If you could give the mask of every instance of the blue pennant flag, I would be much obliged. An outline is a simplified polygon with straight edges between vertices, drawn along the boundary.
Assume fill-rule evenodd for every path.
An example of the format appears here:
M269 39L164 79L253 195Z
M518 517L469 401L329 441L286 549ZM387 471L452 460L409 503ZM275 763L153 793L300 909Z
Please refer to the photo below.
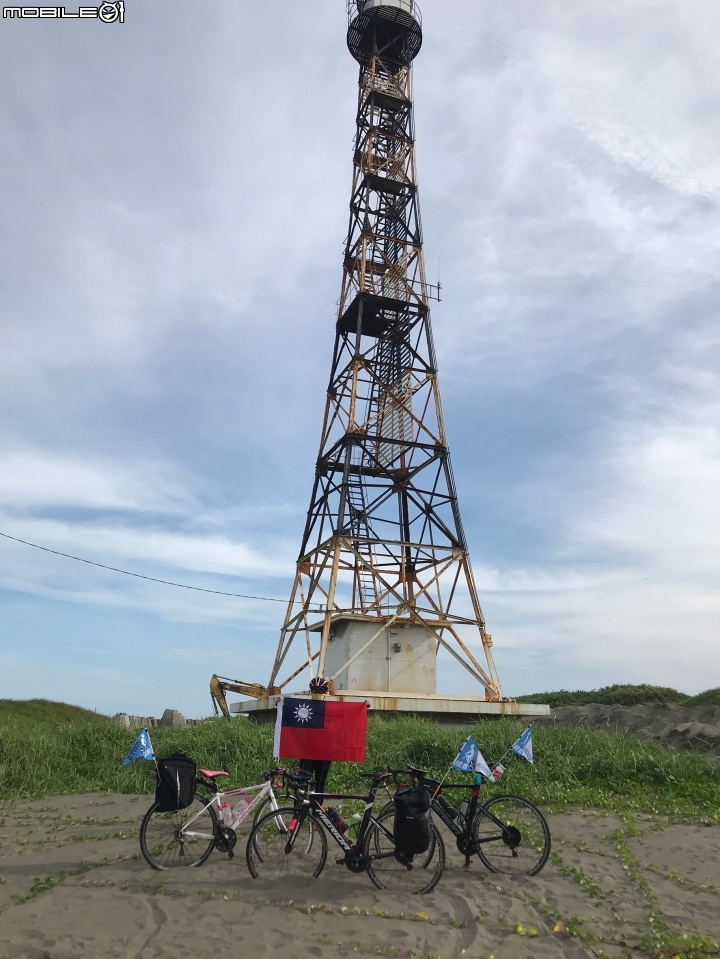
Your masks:
M127 755L121 764L124 766L140 758L151 761L155 760L154 752L148 732L145 727L140 733L134 743Z
M529 763L533 764L532 726L529 726L510 748L516 754L526 759Z
M453 763L451 768L466 772L473 772L480 773L489 779L492 778L492 773L478 746L471 737L468 737L459 752Z

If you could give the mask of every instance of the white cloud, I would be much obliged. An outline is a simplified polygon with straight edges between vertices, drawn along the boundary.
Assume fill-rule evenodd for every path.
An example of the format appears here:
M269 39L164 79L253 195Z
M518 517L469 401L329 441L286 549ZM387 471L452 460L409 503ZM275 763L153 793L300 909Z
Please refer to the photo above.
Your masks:
M138 461L134 463L102 461L86 455L69 457L38 449L0 454L0 506L32 508L43 507L70 507L90 509L144 511L176 513L198 505L186 484L167 475L170 471L162 465Z
M303 6L210 2L202 21L188 8L157 0L105 35L40 23L1 39L0 169L7 195L0 226L3 352L0 356L0 529L47 546L165 578L275 595L290 578L309 497L332 344L350 181L356 69L344 47L343 4L321 0L309 19ZM416 65L418 157L429 276L434 279L439 253L445 296L433 315L452 453L483 606L498 650L522 648L534 662L549 656L612 680L633 677L693 688L720 682L710 671L716 641L720 456L716 423L720 404L717 316L720 181L717 46L720 11L705 0L631 0L614 6L424 0L424 46ZM167 623L251 623L275 632L285 610L193 597L96 571L92 580L72 562L0 545L0 571L7 601L20 594L92 609L137 610L153 636ZM261 649L243 634L233 656ZM31 627L18 625L11 642L22 648Z

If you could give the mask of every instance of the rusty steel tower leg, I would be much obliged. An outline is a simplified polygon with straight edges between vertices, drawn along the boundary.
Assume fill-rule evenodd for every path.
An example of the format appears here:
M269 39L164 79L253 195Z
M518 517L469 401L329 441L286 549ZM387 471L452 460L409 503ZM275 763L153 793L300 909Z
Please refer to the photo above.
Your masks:
M473 576L459 512L442 414L428 304L441 290L426 283L415 163L411 65L422 44L421 14L413 0L348 0L348 47L360 66L352 190L333 358L314 484L294 584L269 685L281 689L289 682L280 673L297 673L295 662L284 664L299 632L304 634L295 651L310 667L317 656L318 669L348 690L350 671L364 657L376 655L376 673L365 662L365 688L388 692L416 682L419 692L435 693L435 656L441 645L480 683L486 699L497 700L502 696ZM425 656L420 673L411 659ZM426 640L432 651L432 663L426 658Z

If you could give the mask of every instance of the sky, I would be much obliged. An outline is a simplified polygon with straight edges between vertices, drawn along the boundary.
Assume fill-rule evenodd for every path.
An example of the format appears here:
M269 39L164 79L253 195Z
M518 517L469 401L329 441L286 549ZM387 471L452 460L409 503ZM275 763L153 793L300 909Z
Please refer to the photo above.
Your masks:
M444 410L466 536L505 695L646 681L694 692L720 684L720 434L719 222L720 186L720 7L703 0L626 0L621 4L551 0L423 0L423 46L414 67L418 172L428 275L442 280L443 299L432 312ZM309 501L331 355L351 180L357 69L345 46L346 15L343 1L125 0L125 22L0 20L0 532L136 573L222 591L287 598ZM211 673L267 682L284 611L283 604L218 596L164 586L84 565L0 538L0 697L61 699L109 713L208 715ZM463 675L442 659L439 692L470 692Z

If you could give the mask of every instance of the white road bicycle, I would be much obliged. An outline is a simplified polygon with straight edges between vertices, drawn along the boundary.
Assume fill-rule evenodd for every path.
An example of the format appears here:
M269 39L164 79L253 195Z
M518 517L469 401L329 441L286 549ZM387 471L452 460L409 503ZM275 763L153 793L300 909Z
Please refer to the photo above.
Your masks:
M196 781L198 788L209 791L209 796L197 791L192 803L184 809L172 812L159 812L157 802L148 809L140 828L140 847L144 858L153 869L162 870L178 867L197 867L205 862L215 848L233 858L239 828L254 810L253 827L263 815L279 809L275 790L285 771L279 768L265 773L263 783L220 792L216 779L227 776L228 772L199 769ZM226 823L223 816L225 810L232 812L232 820Z

